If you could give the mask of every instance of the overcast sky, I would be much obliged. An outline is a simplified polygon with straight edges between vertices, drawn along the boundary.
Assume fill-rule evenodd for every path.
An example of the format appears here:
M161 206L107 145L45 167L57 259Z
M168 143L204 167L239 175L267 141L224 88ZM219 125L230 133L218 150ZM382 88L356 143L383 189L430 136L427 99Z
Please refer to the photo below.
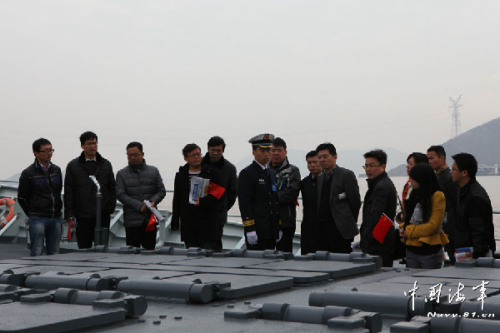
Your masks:
M183 164L181 149L187 143L196 142L206 151L206 142L211 135L221 135L227 142L226 157L235 163L252 153L247 139L259 133L270 132L284 138L290 148L308 151L325 141L333 142L339 151L339 162L343 150L393 147L404 152L423 151L432 144L443 143L450 138L452 121L449 97L462 96L461 127L465 131L500 116L500 84L499 1L399 1L312 1L248 1L184 0L180 1L70 0L0 0L0 136L3 152L0 162L0 178L6 178L20 171L32 162L31 142L40 137L48 137L56 151L52 160L62 167L82 152L78 138L83 131L92 130L99 135L99 151L113 163L115 171L126 165L125 145L135 140L143 142L148 163L158 166L164 178L172 178L179 165Z

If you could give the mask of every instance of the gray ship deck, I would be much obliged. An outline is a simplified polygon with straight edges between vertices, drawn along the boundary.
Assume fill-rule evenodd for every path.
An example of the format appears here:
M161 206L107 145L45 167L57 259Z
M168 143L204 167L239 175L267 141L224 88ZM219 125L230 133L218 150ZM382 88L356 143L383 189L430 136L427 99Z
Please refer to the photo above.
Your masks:
M0 245L0 283L18 284L0 292L0 332L54 332L58 331L107 332L156 332L165 331L188 332L374 332L487 332L500 332L500 298L500 280L496 260L490 259L466 264L461 267L449 267L439 270L419 270L378 268L378 258L360 254L340 255L321 253L307 257L292 257L269 251L265 253L240 251L212 256L211 252L163 248L164 255L154 251L136 254L136 249L99 249L106 252L74 252L52 256L27 257L28 251L25 244L4 244ZM104 288L137 295L128 300L129 308L116 300L88 301ZM480 314L479 289L472 290L484 280L489 282L484 290L484 314L489 315L487 319L472 319L463 317ZM443 287L439 302L423 301L430 296L430 287L440 283ZM448 303L448 295L456 292L459 284L463 284L464 301ZM430 318L425 316L433 312L454 314L457 318ZM419 282L413 307L411 297L403 295L414 287L415 280ZM142 314L139 296L147 300L147 310ZM57 295L66 290L64 301ZM79 293L82 300L76 300L75 293ZM130 304L135 304L135 310L130 310Z

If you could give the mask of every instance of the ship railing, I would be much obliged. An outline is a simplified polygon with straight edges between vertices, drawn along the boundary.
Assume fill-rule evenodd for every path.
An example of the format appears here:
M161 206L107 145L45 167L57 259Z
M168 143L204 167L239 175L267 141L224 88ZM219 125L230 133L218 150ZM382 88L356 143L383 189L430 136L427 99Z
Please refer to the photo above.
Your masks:
M241 249L245 247L245 238L240 215L236 214L228 214L228 220L224 228L223 241L223 245L225 249ZM16 201L15 216L4 228L0 229L0 241L10 241L13 239L18 239L18 241L27 241L27 229L26 225L27 217ZM159 209L165 219L159 222L159 231L157 237L157 247L165 246L184 247L183 243L180 239L180 231L170 231L172 212L166 209ZM117 203L117 207L111 219L109 237L109 246L125 246L125 232L123 214L123 207L121 203ZM300 242L301 234L299 227L293 238L293 254L300 254L301 250ZM76 241L62 238L61 247L71 249L77 249ZM6 188L5 184L1 187L4 191L3 196L7 196L5 192ZM10 191L17 192L17 187L13 186ZM500 216L500 211L496 210L492 213ZM297 219L298 224L302 222L302 219ZM167 193L173 193L173 190L167 190ZM16 193L12 193L11 197L15 197ZM496 238L497 243L500 239Z

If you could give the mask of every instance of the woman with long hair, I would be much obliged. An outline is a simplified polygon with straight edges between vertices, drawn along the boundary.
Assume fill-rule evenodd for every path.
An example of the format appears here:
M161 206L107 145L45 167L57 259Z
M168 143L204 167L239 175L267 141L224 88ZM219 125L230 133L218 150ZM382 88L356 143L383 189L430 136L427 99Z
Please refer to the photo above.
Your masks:
M416 203L415 200L415 196L411 195L413 191L411 184L410 170L416 165L421 163L428 164L429 162L427 155L419 152L412 152L407 158L407 167L406 165L407 174L409 177L403 188L402 197L401 207L402 211L398 217L400 222L404 222L408 223L411 216Z
M444 257L443 245L447 244L449 241L442 229L442 225L445 214L446 203L444 195L440 190L435 173L431 166L427 164L416 164L410 171L410 179L416 204L412 214L408 222L400 224L400 236L405 239L406 249L406 263L408 268L441 268Z

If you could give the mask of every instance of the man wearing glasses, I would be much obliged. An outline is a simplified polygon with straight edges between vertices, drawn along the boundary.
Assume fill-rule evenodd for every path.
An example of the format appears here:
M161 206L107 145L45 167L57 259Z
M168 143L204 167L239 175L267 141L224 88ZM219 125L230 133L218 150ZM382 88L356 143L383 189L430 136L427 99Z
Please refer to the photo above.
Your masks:
M124 204L124 222L126 233L126 245L137 247L142 247L147 250L154 250L156 243L157 227L150 223L151 216L151 212L144 201L147 200L153 208L162 201L166 194L166 191L160 173L156 167L146 164L142 144L138 142L131 142L126 147L128 162L129 165L117 172L116 187L117 199Z
M220 228L217 222L217 217L221 209L221 198L226 190L221 185L221 178L217 170L209 167L208 165L202 164L202 156L200 147L193 143L185 146L182 151L186 164L180 167L175 177L171 226L171 230L181 230L181 239L185 244L186 248L195 247L217 251L220 251L221 237ZM208 180L210 185L207 188L207 195L203 195L197 196L199 192L194 190L196 185L205 188L205 185L200 182L200 177L204 180ZM196 194L190 193L191 191L196 192Z
M396 212L397 200L397 193L394 185L386 173L387 154L382 150L373 150L364 154L365 162L364 168L367 176L368 188L364 199L363 210L363 220L360 230L361 251L374 255L378 255L382 257L384 267L392 267L395 244L395 234L394 229L391 225L382 243L374 237L372 232L384 213L389 219L394 220Z
M97 187L89 177L94 175L100 186L100 190L102 195L101 208L101 228L109 228L110 222L110 216L114 211L116 204L116 189L114 176L111 163L98 153L98 139L95 133L88 131L80 136L81 147L83 151L80 156L69 162L67 166L64 184L65 192L64 196L65 214L65 219L76 221L76 230L78 245L79 249L91 248L94 241L94 232L96 224L96 199ZM107 239L103 242L107 245Z
M456 224L454 225L455 231L455 244L456 249L460 249L457 254L462 253L463 248L473 248L466 251L472 253L473 258L486 257L492 257L496 250L495 234L491 201L485 189L477 182L476 177L478 166L477 160L473 155L466 153L460 153L452 156L454 161L451 171L451 175L453 180L459 187Z
M25 213L29 217L30 252L30 256L36 256L41 255L45 241L46 254L51 255L59 253L59 247L61 231L61 218L62 202L61 198L62 180L61 169L50 161L54 151L49 140L41 138L32 143L32 149L35 156L35 160L33 164L24 170L20 176L18 190L18 201Z

